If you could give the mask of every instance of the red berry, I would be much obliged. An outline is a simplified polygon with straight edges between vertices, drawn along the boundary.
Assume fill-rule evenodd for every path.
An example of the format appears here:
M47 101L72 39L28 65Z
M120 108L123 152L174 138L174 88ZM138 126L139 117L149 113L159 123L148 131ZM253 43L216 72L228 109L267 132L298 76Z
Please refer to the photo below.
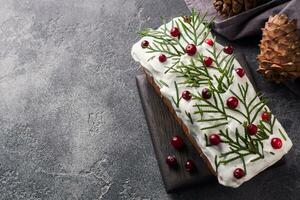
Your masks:
M177 164L177 160L175 156L173 155L169 155L166 159L166 163L171 167L177 166L178 162Z
M171 36L176 37L180 36L180 32L178 28L177 27L173 27L170 32Z
M195 169L196 168L194 162L191 160L187 160L185 164L185 167L188 172L193 172Z
M270 113L265 111L265 113L264 111L261 115L262 120L265 121L269 121L270 119Z
M271 140L271 144L274 149L280 149L282 146L282 142L280 138L274 138Z
M195 45L193 44L189 44L187 45L185 50L188 55L191 56L195 55L197 51L197 49Z
M206 39L205 42L207 44L210 46L213 46L214 43L212 39Z
M225 46L223 50L224 52L228 54L232 54L233 52L233 47L231 46Z
M204 59L204 64L208 67L209 65L210 67L213 61L211 57L209 57L205 56Z
M172 137L171 141L171 145L177 150L178 150L182 149L184 144L183 139L179 136L178 135L173 137Z
M143 48L147 48L149 46L149 42L147 40L143 40L141 43L141 47Z
M257 132L257 126L253 124L249 124L247 127L247 133L250 135L255 135Z
M238 179L242 178L245 174L243 169L239 168L236 168L233 173L234 177Z
M242 68L239 68L235 69L235 70L239 77L243 77L245 73L244 69Z
M159 61L163 63L164 62L168 59L167 58L164 54L160 54L159 57Z
M238 102L239 103L237 98L233 96L231 98L230 96L227 100L227 106L232 109L234 109L238 106Z
M186 100L187 101L189 101L192 97L191 93L190 92L186 90L187 91L183 91L182 94L182 98Z
M216 145L220 144L221 140L220 136L217 134L211 134L209 137L210 144L212 145Z
M209 99L211 97L211 93L209 89L208 88L204 88L202 91L202 98L207 99Z

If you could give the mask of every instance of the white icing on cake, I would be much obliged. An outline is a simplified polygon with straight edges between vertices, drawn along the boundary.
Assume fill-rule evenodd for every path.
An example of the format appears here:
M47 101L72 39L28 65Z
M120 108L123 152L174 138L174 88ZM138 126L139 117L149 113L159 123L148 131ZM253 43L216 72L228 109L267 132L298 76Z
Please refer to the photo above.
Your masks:
M222 143L216 146L206 146L205 134L208 135L227 129L229 130L229 136L234 139L236 127L243 135L245 132L243 125L232 119L228 118L228 124L213 129L201 130L201 128L214 125L216 122L212 121L206 122L196 122L192 123L185 113L186 111L192 114L193 119L198 118L193 113L198 109L192 106L198 101L194 99L189 101L181 100L178 109L172 99L176 97L176 93L174 81L178 83L184 80L184 78L179 78L177 73L165 73L166 69L174 64L170 58L164 63L159 62L158 57L161 53L148 53L148 48L141 48L141 42L146 39L151 45L153 41L153 37L143 37L140 41L133 45L131 54L133 58L143 66L149 75L153 77L156 84L160 86L160 90L163 96L170 101L177 115L189 129L189 133L193 136L200 148L211 164L216 172L215 157L229 150L229 145L226 143ZM244 157L247 172L245 176L239 179L233 177L233 171L237 168L243 168L243 163L241 159L237 159L224 165L220 164L217 171L218 182L226 186L235 187L239 186L279 160L291 149L292 143L282 126L276 119L273 128L273 132L268 139L262 141L263 147L264 158L251 162L258 155L249 155ZM244 85L248 83L249 87L247 92L246 101L250 101L256 94L255 90L246 75L241 78L233 71L233 82L225 93L219 93L224 102L231 96L230 89L238 93L238 84ZM209 86L202 85L199 87L189 87L183 84L178 84L179 95L186 90L190 91L193 94L201 93L202 89ZM197 53L207 56L211 56L208 50L212 50L213 47L203 43L197 46ZM274 149L271 145L271 139L276 137L282 139L282 147L279 149ZM168 23L156 30L171 29L180 18L175 18L173 21ZM180 61L185 64L189 64L192 57L185 54L180 57ZM239 120L244 121L244 117L228 108L227 113L234 116ZM204 113L205 118L219 118L218 113ZM210 75L220 76L218 71L208 67ZM261 119L261 113L259 113L252 124L258 124ZM223 46L213 41L218 52L223 50ZM235 69L242 66L234 59L233 64ZM239 102L237 109L244 113L245 109ZM193 43L185 34L182 30L181 34L186 37L189 43ZM198 33L204 28L203 24L197 30ZM226 54L222 52L219 59L222 59ZM188 43L184 41L180 42L185 47ZM212 38L212 35L209 33L207 38ZM179 24L179 30L184 29ZM260 100L255 99L254 104ZM265 105L265 109L270 109ZM282 132L282 135L279 131L279 128ZM214 63L212 66L217 67ZM272 119L275 117L272 114ZM270 153L272 151L274 155Z

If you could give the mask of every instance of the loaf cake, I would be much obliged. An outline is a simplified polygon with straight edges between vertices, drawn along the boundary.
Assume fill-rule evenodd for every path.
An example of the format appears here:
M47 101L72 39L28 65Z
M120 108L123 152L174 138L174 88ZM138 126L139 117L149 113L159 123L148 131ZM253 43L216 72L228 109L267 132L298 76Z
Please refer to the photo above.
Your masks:
M237 187L250 179L282 158L292 147L292 143L284 129L266 105L266 99L256 91L245 73L243 68L235 58L232 46L224 47L216 42L211 33L210 22L205 21L205 15L201 16L193 11L191 16L178 17L156 29L146 29L141 31L142 39L132 46L132 57L141 64L149 82L155 89L174 116L195 148L204 159L212 172L217 177L220 184L231 187Z

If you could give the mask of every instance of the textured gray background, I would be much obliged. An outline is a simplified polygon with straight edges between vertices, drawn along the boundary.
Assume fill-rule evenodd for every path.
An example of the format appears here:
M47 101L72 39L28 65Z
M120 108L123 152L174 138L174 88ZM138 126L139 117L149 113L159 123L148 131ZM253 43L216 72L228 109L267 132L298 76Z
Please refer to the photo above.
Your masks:
M214 183L184 191L178 194L168 195L164 189L150 140L135 83L138 65L131 59L130 52L131 46L138 38L137 32L140 27L157 27L160 23L160 16L172 17L189 12L182 0L78 0L68 1L56 0L16 1L0 0L0 199L131 199L135 200L148 199L298 199L300 195L299 160L299 149L300 100L284 87L275 87L271 84L264 82L260 76L255 75L259 88L271 99L269 104L287 130L295 145L288 155L286 164L265 172L237 189L226 188ZM238 51L245 53L254 71L256 67L257 41L239 41Z

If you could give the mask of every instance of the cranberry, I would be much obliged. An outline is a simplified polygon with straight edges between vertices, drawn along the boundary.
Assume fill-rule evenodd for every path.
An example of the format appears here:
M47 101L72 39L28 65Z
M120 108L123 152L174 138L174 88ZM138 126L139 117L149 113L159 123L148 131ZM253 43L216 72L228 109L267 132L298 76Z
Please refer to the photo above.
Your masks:
M201 95L202 93L202 98L207 99L209 99L211 97L211 93L209 89L207 88L205 88L203 89Z
M234 71L238 74L238 76L242 78L245 74L245 72L243 68L238 68Z
M282 142L280 138L274 138L271 140L271 144L274 149L280 149L282 146Z
M270 113L265 111L265 113L264 111L261 115L262 120L265 121L269 121L270 119Z
M193 44L189 44L187 45L185 50L188 55L191 56L195 55L197 51L197 49L195 45Z
M173 27L170 32L171 36L176 37L180 36L180 32L178 28L177 27Z
M187 91L183 91L182 94L182 98L186 100L187 101L189 101L192 97L191 93L190 92L186 90Z
M214 43L212 39L206 39L205 42L207 44L210 46L213 46Z
M234 177L238 179L242 178L245 174L243 169L239 168L236 168L233 173Z
M184 144L183 139L179 136L178 135L173 137L172 137L171 141L171 145L177 150L178 150L182 149Z
M160 54L159 57L159 61L162 63L166 61L167 59L167 58L164 54Z
M232 54L233 52L233 47L231 46L225 46L223 50L224 52L228 54Z
M220 144L221 140L220 136L217 134L211 134L209 137L210 144L212 145L216 145Z
M191 160L187 160L185 164L185 167L188 172L193 172L196 168L194 162Z
M253 124L249 124L247 127L247 133L250 135L255 135L257 132L257 126Z
M141 47L143 48L147 48L149 46L149 42L147 40L143 40L141 43Z
M170 167L174 167L177 166L178 162L177 164L177 160L175 156L173 155L169 155L168 157L167 155L166 162Z
M205 66L207 66L208 67L209 65L210 67L213 61L211 57L209 57L205 56L204 58L204 62Z
M227 100L227 106L232 109L234 109L238 106L238 102L239 103L237 98L233 96L231 98L230 96Z

